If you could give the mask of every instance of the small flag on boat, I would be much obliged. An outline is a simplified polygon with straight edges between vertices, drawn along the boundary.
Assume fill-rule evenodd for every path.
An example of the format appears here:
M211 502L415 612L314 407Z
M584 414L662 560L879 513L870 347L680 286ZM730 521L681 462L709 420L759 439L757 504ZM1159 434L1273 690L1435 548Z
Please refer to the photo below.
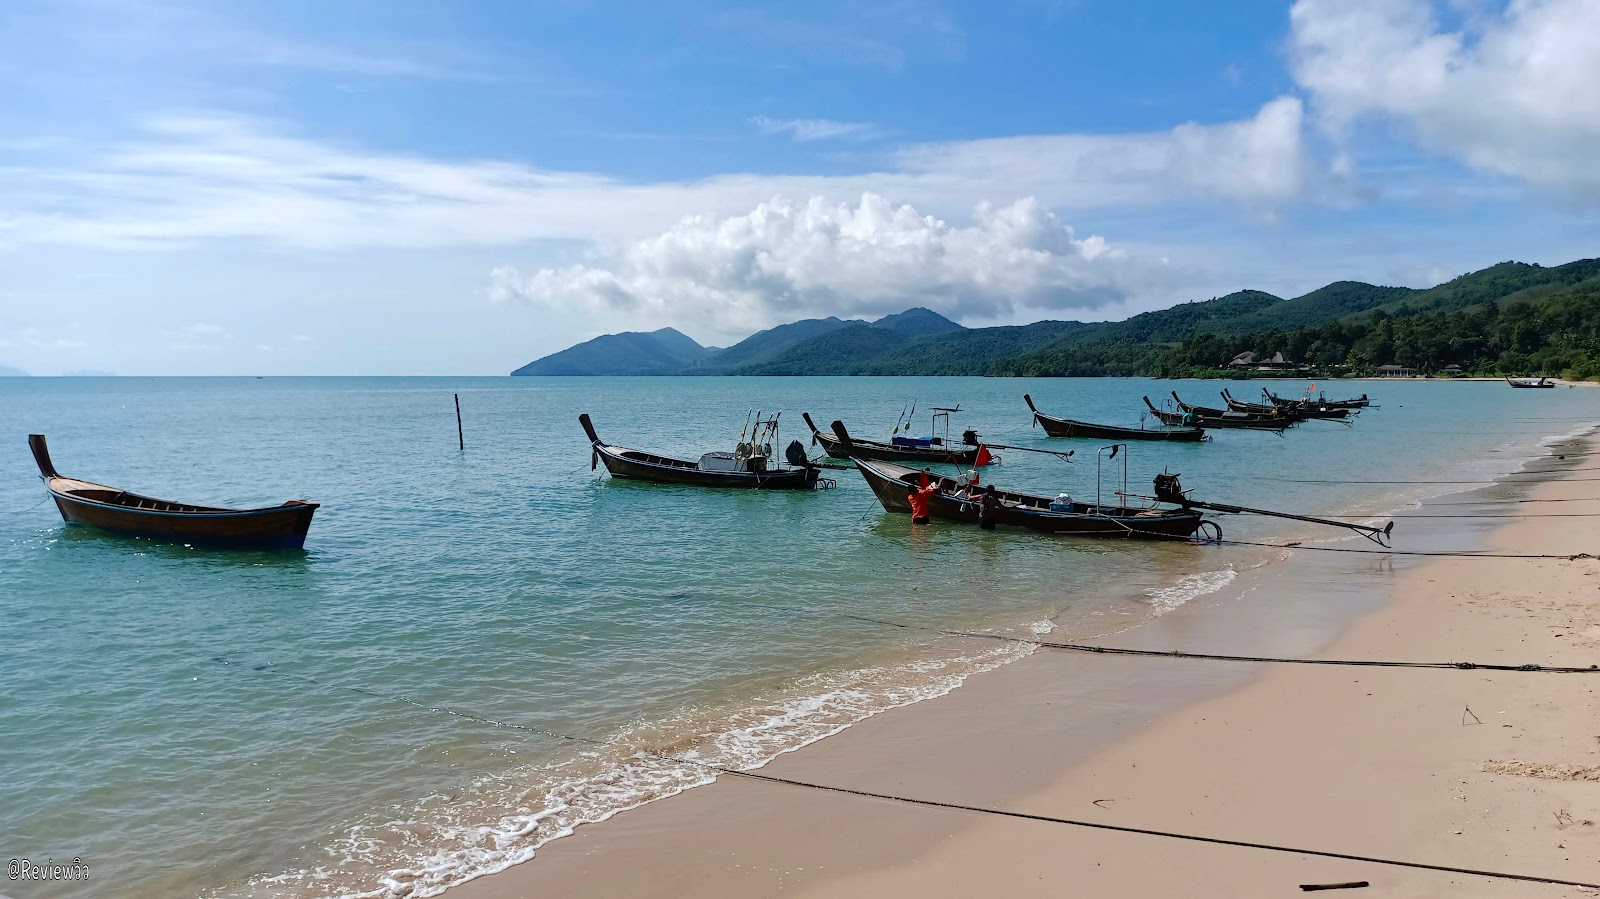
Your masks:
M981 467L990 464L994 460L986 445L980 444L975 461L975 467Z
M925 488L930 484L930 479L929 474L925 469L920 476L920 487Z

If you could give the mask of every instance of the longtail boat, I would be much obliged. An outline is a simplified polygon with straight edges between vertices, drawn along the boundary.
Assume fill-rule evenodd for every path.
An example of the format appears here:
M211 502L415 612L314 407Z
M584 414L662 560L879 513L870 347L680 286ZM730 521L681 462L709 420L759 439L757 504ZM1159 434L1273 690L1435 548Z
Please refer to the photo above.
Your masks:
M1514 378L1508 377L1506 380L1510 387L1521 389L1538 388L1553 388L1557 385L1546 377L1530 378Z
M1230 412L1214 415L1208 415L1192 412L1164 410L1156 407L1147 396L1142 398L1153 415L1167 425L1204 428L1209 429L1218 428L1273 431L1280 433L1293 424L1293 420L1287 417L1275 419Z
M758 419L755 435L748 441L741 439L733 452L707 452L697 460L682 459L604 443L599 437L589 415L583 412L578 419L592 445L591 470L603 462L612 478L707 487L779 490L815 489L819 485L820 468L807 462L804 446L794 440L785 452L790 465L771 461L771 445L762 442L762 434L777 435L777 418Z
M302 549L314 513L320 504L291 499L281 505L254 509L217 508L158 499L91 482L64 477L55 471L44 435L29 435L28 442L48 491L65 522L129 536L194 545L281 549Z
M818 429L808 413L801 413L812 433L813 443L821 446L829 457L844 459L869 459L885 461L912 461L927 464L952 464L973 467L989 464L995 458L985 446L977 443L978 435L969 429L963 436L963 444L953 444L937 437L914 440L900 438L900 442L887 443L853 437L840 420L832 421L830 433Z
M1062 504L1048 497L998 489L993 492L999 501L995 514L996 524L1022 527L1046 533L1103 538L1183 539L1197 532L1204 517L1192 509L1141 508L1080 502ZM920 486L924 471L886 462L855 459L855 464L887 512L910 514L909 492ZM977 525L979 513L978 494L954 478L930 476L930 484L937 484L937 491L928 497L930 517Z
M1197 427L1130 428L1097 424L1056 417L1044 414L1037 409L1029 394L1025 394L1024 399L1033 414L1034 422L1042 427L1048 436L1054 438L1082 438L1116 440L1155 440L1197 442L1206 439L1204 429Z
M1254 403L1238 400L1232 396L1230 391L1225 389L1220 392L1230 411L1261 415L1271 415L1276 410L1280 409L1298 418L1307 419L1336 420L1349 418L1352 410L1345 408L1335 408L1320 406L1308 400L1296 404L1282 406Z
M1333 409L1357 409L1369 407L1372 401L1364 394L1360 397L1344 400L1329 400L1323 395L1319 395L1315 402L1318 406ZM1264 389L1263 393L1270 403L1277 406L1293 406L1305 401L1305 398L1287 398L1278 396Z

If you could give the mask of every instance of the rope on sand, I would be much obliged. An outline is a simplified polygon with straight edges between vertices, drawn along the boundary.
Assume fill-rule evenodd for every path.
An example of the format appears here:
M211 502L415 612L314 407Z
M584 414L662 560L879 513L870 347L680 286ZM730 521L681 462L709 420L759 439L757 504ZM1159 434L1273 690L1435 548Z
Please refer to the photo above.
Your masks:
M1345 853L1114 824L912 797L826 784L737 769L698 760L645 751L638 755L660 761L696 767L710 772L769 783L932 808L1167 839L1324 858L1511 881L1600 889L1600 884L1549 877L1443 865L1392 858ZM319 686L402 703L432 712L585 745L608 746L608 742L495 719L464 710L428 705L404 696L329 683L307 676L276 670L267 665L256 665L252 669ZM213 658L225 666L232 664L221 656Z

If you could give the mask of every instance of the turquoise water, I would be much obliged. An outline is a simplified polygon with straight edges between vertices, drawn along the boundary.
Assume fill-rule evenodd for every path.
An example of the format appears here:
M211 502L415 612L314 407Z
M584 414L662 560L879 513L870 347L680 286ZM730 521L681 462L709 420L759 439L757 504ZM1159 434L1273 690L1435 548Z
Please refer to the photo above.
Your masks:
M1216 382L955 379L485 379L0 379L0 604L6 631L0 672L0 852L37 861L82 859L92 873L87 885L8 883L14 896L431 895L469 875L514 863L574 826L705 781L701 770L638 759L644 749L752 766L876 712L949 690L968 674L1016 658L1018 649L865 624L845 612L940 626L1099 634L1160 613L1267 559L1251 548L1062 540L1018 532L986 532L884 514L856 473L836 471L837 489L812 493L723 492L612 481L593 471L576 416L587 410L608 442L686 455L731 447L750 409L785 410L786 440L803 435L799 412L845 420L858 436L883 437L906 405L964 405L954 428L974 427L994 442L1078 450L1077 464L1006 449L984 479L1033 492L1094 495L1095 443L1046 440L1029 426L1025 390L1046 413L1137 425L1140 395L1176 388L1190 402L1213 403ZM1600 419L1600 390L1513 391L1498 383L1332 383L1330 396L1370 392L1381 405L1350 426L1308 422L1284 436L1220 431L1211 445L1135 445L1128 477L1136 493L1164 466L1200 497L1300 512L1381 512L1453 485L1306 485L1269 478L1392 480L1495 477L1534 453L1539 440ZM143 493L207 504L266 505L297 497L322 502L304 553L222 552L143 543L64 526L44 497L24 443L27 432L47 433L61 472ZM601 748L566 743L417 706L441 706L606 741ZM1248 539L1316 534L1304 525L1226 518L1227 535ZM457 451L452 392L461 394L467 450Z

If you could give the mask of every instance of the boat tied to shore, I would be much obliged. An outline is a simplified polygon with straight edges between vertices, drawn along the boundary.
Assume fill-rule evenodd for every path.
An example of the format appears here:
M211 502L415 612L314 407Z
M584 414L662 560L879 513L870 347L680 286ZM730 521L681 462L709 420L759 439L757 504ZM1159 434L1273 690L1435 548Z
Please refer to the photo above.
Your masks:
M749 415L733 452L719 451L703 453L698 460L683 459L605 443L599 437L589 415L585 412L579 416L579 421L591 443L591 471L603 462L612 478L717 488L788 490L827 488L834 486L834 481L821 477L821 468L809 461L803 444L794 439L785 450L786 463L773 459L773 445L779 443L779 413L765 417L758 411L752 429Z
M1034 424L1042 427L1048 436L1054 438L1078 438L1112 440L1154 440L1196 442L1207 440L1207 435L1202 427L1164 426L1157 428L1132 428L1091 423L1047 415L1038 410L1029 394L1024 394L1024 399L1032 413Z
M1319 405L1310 400L1304 400L1292 405L1278 405L1270 402L1266 404L1243 401L1234 398L1229 390L1225 388L1220 392L1229 410L1249 414L1270 415L1276 410L1282 410L1295 417L1306 420L1341 420L1348 419L1352 413L1359 414L1360 409L1338 408ZM1264 396L1271 397L1263 390Z
M1154 495L1138 495L1128 491L1128 445L1120 443L1101 447L1097 455L1094 501L1075 500L1063 493L1054 498L978 485L976 470L951 477L888 462L858 459L854 462L886 512L911 514L911 492L932 486L935 490L926 497L929 518L979 525L981 502L986 491L994 495L993 524L1015 526L1046 533L1097 538L1192 539L1203 533L1205 542L1222 542L1222 526L1202 513L1251 514L1343 528L1387 548L1394 522L1378 526L1193 499L1180 483L1180 474L1164 472L1153 477ZM1106 490L1103 464L1115 463L1121 454L1120 489ZM1142 505L1129 505L1134 500L1144 501Z
M1319 394L1315 402L1316 406L1331 409L1360 409L1370 407L1372 403L1367 394L1354 398L1343 400L1327 400L1324 394ZM1290 398L1278 396L1263 388L1263 394L1273 405L1281 407L1294 407L1307 401L1310 397ZM1308 388L1308 393L1315 388Z
M128 536L189 545L267 549L302 549L312 518L319 504L296 499L277 506L252 509L238 509L197 505L143 496L112 487L62 476L55 470L44 435L33 434L27 439L45 486L65 522Z
M1520 389L1549 389L1557 386L1555 382L1545 377L1527 378L1519 378L1507 377L1506 380L1509 386Z

